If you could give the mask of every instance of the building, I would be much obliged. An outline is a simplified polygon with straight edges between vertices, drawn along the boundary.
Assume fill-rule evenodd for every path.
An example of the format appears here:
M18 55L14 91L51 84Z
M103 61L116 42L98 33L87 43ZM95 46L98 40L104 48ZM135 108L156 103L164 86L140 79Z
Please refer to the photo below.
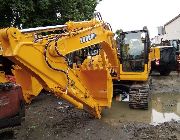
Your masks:
M168 22L164 25L165 33L168 34L173 34L179 32L180 32L180 14Z
M180 40L180 13L179 15L172 19L163 26L158 27L158 37L157 35L154 39L155 44L160 44L161 42L161 40Z

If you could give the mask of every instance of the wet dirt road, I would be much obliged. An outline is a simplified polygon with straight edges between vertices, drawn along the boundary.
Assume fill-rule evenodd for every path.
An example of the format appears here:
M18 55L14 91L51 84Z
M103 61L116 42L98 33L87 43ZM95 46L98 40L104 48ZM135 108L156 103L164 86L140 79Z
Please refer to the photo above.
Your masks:
M128 102L120 102L113 100L112 107L111 109L107 109L103 111L102 116L102 120L108 123L114 123L115 126L116 124L116 123L120 121L122 122L126 121L131 122L140 122L156 125L160 123L171 121L171 120L180 121L180 94L176 93L172 94L173 93L161 93L157 94L153 94L151 98L151 102L148 110L140 110L130 109L128 106Z
M107 140L112 139L114 140L119 139L124 140L131 139L135 140L144 139L161 140L171 139L173 140L180 139L180 77L177 77L177 73L173 73L169 76L165 77L161 77L157 75L152 76L153 85L152 88L152 99L151 104L149 110L133 110L128 108L128 104L125 102L120 102L114 101L112 108L108 110L104 110L102 115L102 119L99 120L95 119L87 113L76 109L68 103L53 96L49 94L42 94L35 99L31 104L26 107L26 119L22 126L14 131L14 136L11 132L4 134L0 135L0 139L32 140L46 140L63 139L68 140L77 139L102 140L100 139Z

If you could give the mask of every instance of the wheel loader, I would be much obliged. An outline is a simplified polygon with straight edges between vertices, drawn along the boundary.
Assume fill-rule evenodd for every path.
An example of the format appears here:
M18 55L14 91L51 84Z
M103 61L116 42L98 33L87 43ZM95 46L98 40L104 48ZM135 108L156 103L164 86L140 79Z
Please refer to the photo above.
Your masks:
M110 108L113 95L113 83L120 83L120 88L118 84L120 90L125 87L128 88L127 93L130 97L129 106L132 108L139 108L148 109L149 85L148 86L150 66L149 51L149 37L148 32L146 29L139 31L132 31L133 34L124 33L119 44L114 40L114 35L109 24L104 22L98 13L98 17L89 21L77 22L68 21L65 25L61 25L33 28L20 30L12 27L3 29L0 30L0 42L2 43L3 51L3 56L7 58L20 67L30 75L36 78L45 90L49 91L56 96L69 102L79 109L83 109L97 118L101 118L101 112L103 108ZM22 79L22 74L17 78ZM127 38L128 42L124 42ZM118 47L118 45L123 46L123 47Z
M162 41L160 45L152 45L151 50L151 60L152 58L151 67L152 67L151 69L152 71L156 71L160 73L160 75L164 76L168 76L169 75L171 71L178 71L178 67L179 61L178 63L179 54L178 47L172 46L169 41Z
M169 75L171 71L175 71L177 67L176 53L176 49L172 46L154 46L156 47L151 47L152 61L151 63L152 71L156 71L160 73L160 75L164 76L168 76Z

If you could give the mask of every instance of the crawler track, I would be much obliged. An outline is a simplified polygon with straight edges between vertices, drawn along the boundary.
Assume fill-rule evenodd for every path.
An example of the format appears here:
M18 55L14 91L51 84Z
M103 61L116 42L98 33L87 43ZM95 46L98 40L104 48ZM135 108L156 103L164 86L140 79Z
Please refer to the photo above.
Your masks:
M145 83L132 84L134 85L130 86L129 93L129 107L135 109L143 109L147 110L149 105L149 93L150 87L149 82L147 82Z

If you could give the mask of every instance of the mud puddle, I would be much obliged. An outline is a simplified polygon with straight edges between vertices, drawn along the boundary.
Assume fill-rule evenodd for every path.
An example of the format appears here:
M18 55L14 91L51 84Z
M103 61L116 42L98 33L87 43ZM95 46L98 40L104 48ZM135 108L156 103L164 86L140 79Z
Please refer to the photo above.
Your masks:
M152 95L152 99L151 101L149 110L140 110L130 109L128 105L128 102L121 102L115 101L115 98L113 101L111 109L107 109L103 111L102 118L102 120L113 125L115 125L121 122L138 122L147 123L151 124L156 125L160 123L167 122L172 120L179 121L180 119L180 94L175 94L159 93L161 94L156 94Z

